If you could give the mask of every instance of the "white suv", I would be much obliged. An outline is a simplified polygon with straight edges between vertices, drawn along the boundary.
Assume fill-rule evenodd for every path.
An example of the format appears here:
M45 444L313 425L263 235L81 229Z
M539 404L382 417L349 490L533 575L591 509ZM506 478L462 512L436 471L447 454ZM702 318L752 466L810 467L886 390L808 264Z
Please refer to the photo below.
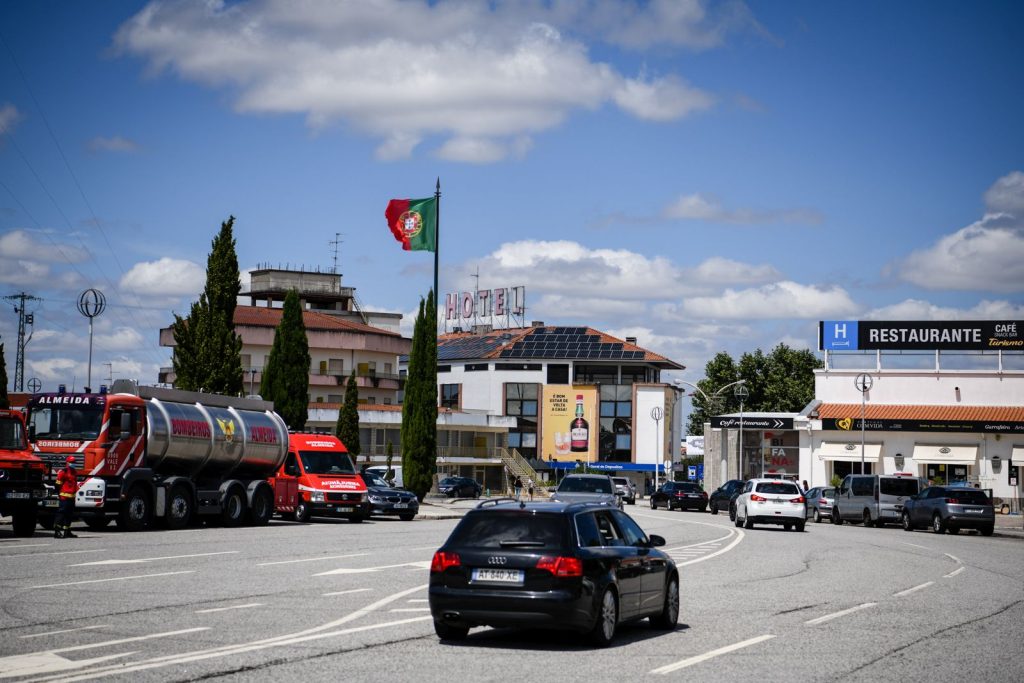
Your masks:
M747 481L735 502L735 526L752 529L755 523L782 525L786 531L794 528L801 533L804 529L806 521L806 500L801 490L795 483L778 479L754 479Z

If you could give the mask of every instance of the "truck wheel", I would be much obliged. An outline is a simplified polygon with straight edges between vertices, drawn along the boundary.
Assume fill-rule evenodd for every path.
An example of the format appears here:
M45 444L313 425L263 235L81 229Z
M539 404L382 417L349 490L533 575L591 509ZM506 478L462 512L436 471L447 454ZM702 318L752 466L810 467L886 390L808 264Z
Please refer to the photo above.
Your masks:
M349 521L353 523L362 523L365 518L362 514L357 514L349 517Z
M192 516L193 510L192 497L187 487L179 484L172 487L168 496L167 507L163 521L165 528L175 530L187 527Z
M118 526L125 531L140 531L146 528L149 522L151 508L148 496L140 486L135 486L128 493L122 505L118 518Z
M13 532L16 537L30 537L34 535L37 522L38 513L36 508L32 507L14 511L12 520Z
M293 517L296 522L303 523L309 522L311 515L311 511L308 505L305 501L299 500L296 505Z
M245 518L246 512L246 504L244 494L240 488L236 486L232 486L226 493L222 503L221 518L222 523L228 527L232 527L239 526Z
M273 496L267 487L260 486L253 493L251 505L249 512L249 520L252 525L257 526L263 526L268 523L273 514Z
M109 525L111 518L104 516L85 516L81 519L91 531L98 531L104 529Z

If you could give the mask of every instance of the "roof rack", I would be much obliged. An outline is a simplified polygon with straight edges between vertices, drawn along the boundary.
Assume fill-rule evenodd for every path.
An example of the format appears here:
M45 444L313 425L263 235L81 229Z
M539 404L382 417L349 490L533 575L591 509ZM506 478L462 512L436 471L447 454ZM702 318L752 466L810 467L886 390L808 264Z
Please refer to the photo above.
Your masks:
M505 503L509 502L514 503L521 502L511 497L501 497L499 498L494 498L485 500L479 503L475 508L478 509L496 505L501 503Z

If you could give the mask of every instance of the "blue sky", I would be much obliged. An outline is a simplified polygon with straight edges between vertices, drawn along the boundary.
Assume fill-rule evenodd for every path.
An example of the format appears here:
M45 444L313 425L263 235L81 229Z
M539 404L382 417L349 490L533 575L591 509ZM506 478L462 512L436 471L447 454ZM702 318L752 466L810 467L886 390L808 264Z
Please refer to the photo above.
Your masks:
M88 286L103 290L109 307L96 321L92 376L132 377L151 384L170 357L156 337L200 292L210 242L224 219L233 214L240 266L331 267L334 235L340 232L339 269L367 307L410 314L432 282L431 255L402 252L382 219L389 198L428 196L441 178L441 292L472 289L478 267L481 288L526 285L529 319L558 324L585 324L638 342L687 366L682 378L695 383L715 352L767 351L780 342L815 349L818 319L1024 319L1024 93L1024 6L1016 2L515 2L257 2L0 3L0 294L39 296L24 377L83 386L87 372L88 327L74 303ZM0 334L13 383L17 318L9 306L0 308Z

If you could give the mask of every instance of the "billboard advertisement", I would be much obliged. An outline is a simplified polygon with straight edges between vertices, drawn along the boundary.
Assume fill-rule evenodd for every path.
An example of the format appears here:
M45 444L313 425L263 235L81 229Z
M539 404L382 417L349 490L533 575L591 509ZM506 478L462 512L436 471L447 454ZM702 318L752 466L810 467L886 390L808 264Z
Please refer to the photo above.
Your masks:
M832 351L897 350L1005 350L1024 349L1024 321L1006 320L964 321L854 321L819 321L819 349Z
M599 422L597 415L597 388L593 386L545 385L543 395L541 453L544 459L566 462L580 461L593 463L597 461L596 451Z

